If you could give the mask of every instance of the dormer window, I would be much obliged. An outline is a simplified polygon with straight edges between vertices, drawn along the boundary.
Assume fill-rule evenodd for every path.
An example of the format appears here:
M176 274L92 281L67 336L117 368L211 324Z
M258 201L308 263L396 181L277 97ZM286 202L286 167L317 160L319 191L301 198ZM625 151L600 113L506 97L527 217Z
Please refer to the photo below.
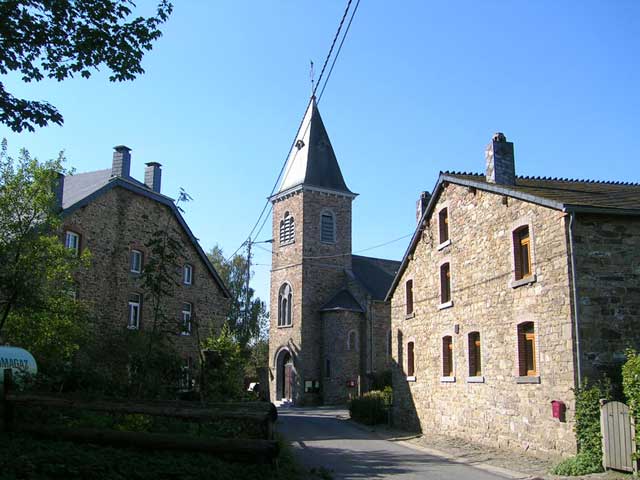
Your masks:
M335 218L333 213L329 211L324 211L321 215L320 235L320 239L322 243L335 243Z
M285 213L283 218L280 222L280 245L285 245L293 243L295 240L295 224L294 217L287 211Z

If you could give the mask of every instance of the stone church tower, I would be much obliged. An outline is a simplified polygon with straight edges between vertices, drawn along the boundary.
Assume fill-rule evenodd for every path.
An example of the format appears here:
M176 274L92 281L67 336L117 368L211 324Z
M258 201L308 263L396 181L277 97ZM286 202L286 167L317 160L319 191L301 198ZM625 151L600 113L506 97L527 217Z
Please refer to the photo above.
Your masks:
M359 302L348 289L349 275L354 276L351 230L352 220L352 201L356 196L346 185L314 98L309 103L295 143L289 155L279 189L271 198L273 206L273 247L270 300L271 306L270 343L270 393L272 401L289 400L295 404L344 401L349 394L346 388L352 388L352 395L360 388L363 363L364 318L365 310L361 302L368 300L366 291ZM337 396L331 393L329 386L335 380L344 391ZM333 348L337 341L342 347L337 357Z

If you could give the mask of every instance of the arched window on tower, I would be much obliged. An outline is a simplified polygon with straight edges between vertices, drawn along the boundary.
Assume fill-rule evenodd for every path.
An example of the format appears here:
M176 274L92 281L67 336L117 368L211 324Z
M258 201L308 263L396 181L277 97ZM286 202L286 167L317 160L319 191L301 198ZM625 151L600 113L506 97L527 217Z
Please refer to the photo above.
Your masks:
M292 325L292 291L291 287L287 282L281 286L279 293L278 300L278 325L279 327Z
M291 212L286 211L283 218L280 222L280 245L285 245L289 244L294 243L295 239L295 224L294 217L289 213Z
M335 243L336 239L335 230L335 218L334 213L328 210L324 210L321 214L320 231L320 238L321 242L326 243Z

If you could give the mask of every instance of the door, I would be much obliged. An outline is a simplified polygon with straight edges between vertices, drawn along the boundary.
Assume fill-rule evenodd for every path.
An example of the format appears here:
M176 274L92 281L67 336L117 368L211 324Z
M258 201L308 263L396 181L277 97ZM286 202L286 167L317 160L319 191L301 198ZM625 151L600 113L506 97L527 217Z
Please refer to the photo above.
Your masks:
M291 400L292 396L294 377L293 366L293 362L291 357L289 357L284 365L284 371L283 400Z

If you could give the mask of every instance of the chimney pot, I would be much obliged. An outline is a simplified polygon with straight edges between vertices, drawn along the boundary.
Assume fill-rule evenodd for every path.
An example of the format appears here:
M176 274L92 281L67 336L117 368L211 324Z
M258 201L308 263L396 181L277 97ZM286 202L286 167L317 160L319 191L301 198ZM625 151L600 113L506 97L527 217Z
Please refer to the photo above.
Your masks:
M131 149L123 145L119 145L114 147L113 159L112 166L112 170L111 177L117 177L130 178L130 169L131 157L130 153Z
M157 162L148 162L145 169L144 182L147 187L155 192L160 193L161 189L161 164Z
M513 143L506 140L506 136L501 132L498 132L493 135L492 140L487 146L485 151L486 167L486 182L507 185L515 185L515 170L514 147Z
M431 194L425 191L422 191L416 205L416 222L420 222L421 219L426 209L428 204L431 197Z

